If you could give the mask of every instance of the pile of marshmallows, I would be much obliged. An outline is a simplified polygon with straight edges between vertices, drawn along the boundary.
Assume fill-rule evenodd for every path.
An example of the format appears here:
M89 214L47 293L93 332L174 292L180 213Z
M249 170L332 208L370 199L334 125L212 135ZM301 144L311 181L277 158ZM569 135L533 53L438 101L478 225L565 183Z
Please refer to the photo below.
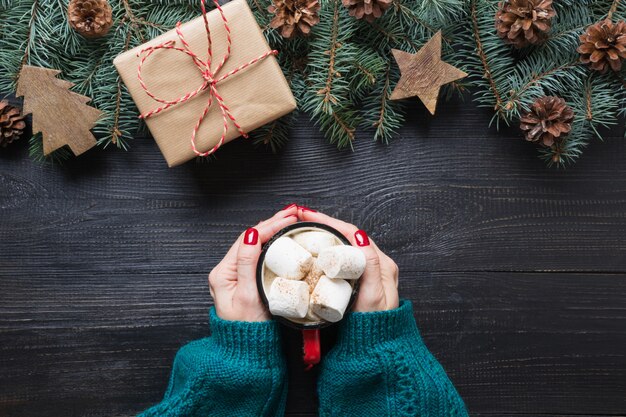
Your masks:
M347 280L358 280L365 270L366 260L362 252L354 247L340 244L337 238L330 233L322 231L301 231L292 237L281 237L271 244L265 256L265 266L275 274L276 278L272 281L268 297L269 309L272 314L290 319L301 319L312 322L326 321L336 322L342 319L351 297L353 287Z

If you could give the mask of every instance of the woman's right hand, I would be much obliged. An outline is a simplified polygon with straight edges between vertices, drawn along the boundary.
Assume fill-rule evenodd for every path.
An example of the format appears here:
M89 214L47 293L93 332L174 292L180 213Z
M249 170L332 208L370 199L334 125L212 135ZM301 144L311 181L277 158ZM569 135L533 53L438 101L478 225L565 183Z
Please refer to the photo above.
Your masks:
M311 210L306 208L298 207L298 217L303 220L323 223L336 229L344 235L352 244L362 250L366 258L366 270L360 279L359 290L353 309L357 312L367 312L391 310L399 307L399 297L397 288L399 271L398 267L394 261L380 250L364 231L351 224Z
M256 269L262 246L276 233L283 228L297 222L297 212L295 204L285 208L277 213L271 218L262 222L242 233L222 260L209 274L209 283L210 293L214 300L217 316L225 320L236 321L265 321L270 319L270 315L260 298L257 287L256 278Z

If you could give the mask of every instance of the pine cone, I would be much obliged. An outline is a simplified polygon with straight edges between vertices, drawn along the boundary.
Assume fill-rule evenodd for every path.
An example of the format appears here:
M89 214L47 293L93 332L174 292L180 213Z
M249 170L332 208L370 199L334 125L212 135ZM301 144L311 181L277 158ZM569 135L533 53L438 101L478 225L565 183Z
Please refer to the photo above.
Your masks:
M23 115L21 115L21 108L10 105L7 100L2 100L0 103L0 146L5 147L19 138L22 134L26 126Z
M87 38L94 38L106 35L113 23L112 14L112 10L107 0L70 0L68 10L69 23L71 27L83 36Z
M527 46L541 43L546 39L547 33L551 27L551 19L557 14L552 6L552 0L506 0L499 3L499 8L495 16L497 35L507 43L511 44L516 48L522 48Z
M592 69L605 73L609 67L614 71L619 71L626 56L626 22L620 21L615 24L608 19L590 26L587 29L580 37L581 43L577 50L580 54L580 62L590 65Z
M289 38L297 34L309 35L311 28L319 22L318 12L320 8L319 0L274 0L273 4L268 7L268 12L276 14L270 23L271 28L280 29L282 37Z
M555 142L559 142L570 132L572 123L574 118L574 113L571 107L567 105L564 99L554 96L545 96L537 99L532 105L530 111L521 118L520 128L525 134L526 140L533 142L538 142L547 147L553 146Z
M381 16L392 4L392 0L342 0L343 5L348 9L350 15L358 19L366 18L364 19L370 23Z

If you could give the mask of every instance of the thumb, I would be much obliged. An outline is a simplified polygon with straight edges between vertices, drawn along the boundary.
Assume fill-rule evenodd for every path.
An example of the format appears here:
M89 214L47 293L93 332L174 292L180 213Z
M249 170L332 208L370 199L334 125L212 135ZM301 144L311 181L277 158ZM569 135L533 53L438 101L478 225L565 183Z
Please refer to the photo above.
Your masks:
M261 250L261 243L259 237L259 231L255 228L248 228L244 234L242 241L239 246L237 254L237 289L252 299L258 294L256 280L256 269Z
M354 239L356 244L366 257L366 265L364 273L360 279L358 296L354 306L354 311L376 311L384 309L385 301L385 294L381 276L380 261L379 255L374 247L370 245L369 239L365 231L359 229L354 235Z

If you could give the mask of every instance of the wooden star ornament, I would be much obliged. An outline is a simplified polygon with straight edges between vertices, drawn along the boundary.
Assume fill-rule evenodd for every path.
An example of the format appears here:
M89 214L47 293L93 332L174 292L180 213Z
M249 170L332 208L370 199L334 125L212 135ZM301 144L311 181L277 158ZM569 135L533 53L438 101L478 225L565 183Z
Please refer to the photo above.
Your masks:
M392 48L393 55L401 71L401 76L389 99L396 100L418 96L430 113L434 116L438 97L441 86L465 77L466 73L441 60L441 54L442 38L441 31L438 31L417 53L413 54Z

